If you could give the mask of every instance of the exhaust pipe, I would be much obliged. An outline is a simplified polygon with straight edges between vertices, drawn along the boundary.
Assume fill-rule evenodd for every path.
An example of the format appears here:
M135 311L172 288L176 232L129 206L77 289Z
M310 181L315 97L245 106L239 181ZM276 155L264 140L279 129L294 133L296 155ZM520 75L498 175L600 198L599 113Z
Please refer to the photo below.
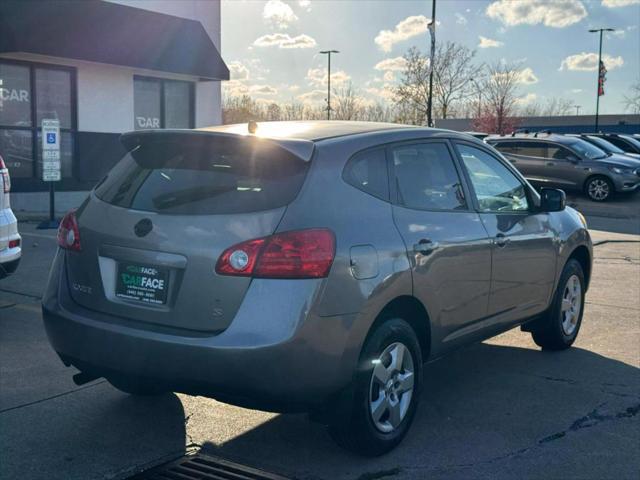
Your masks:
M77 386L81 386L88 383L100 378L100 377L101 376L86 372L80 372L76 374L72 376L72 378L74 382Z

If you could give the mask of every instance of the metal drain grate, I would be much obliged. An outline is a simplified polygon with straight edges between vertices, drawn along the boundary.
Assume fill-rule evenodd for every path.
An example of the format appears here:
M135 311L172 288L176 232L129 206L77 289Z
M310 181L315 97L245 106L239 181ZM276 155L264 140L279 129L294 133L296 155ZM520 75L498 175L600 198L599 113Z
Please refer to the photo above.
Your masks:
M285 477L267 472L219 458L201 454L193 454L181 458L177 460L134 476L129 480L290 480Z

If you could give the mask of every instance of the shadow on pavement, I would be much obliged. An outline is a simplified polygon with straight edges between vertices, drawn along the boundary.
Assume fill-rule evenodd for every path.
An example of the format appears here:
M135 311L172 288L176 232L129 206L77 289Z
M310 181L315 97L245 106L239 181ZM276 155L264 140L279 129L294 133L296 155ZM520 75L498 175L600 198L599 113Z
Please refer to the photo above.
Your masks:
M203 446L203 452L247 462L266 469L300 478L374 478L378 475L411 472L419 479L427 470L434 474L474 468L477 463L490 468L500 468L493 462L547 447L554 442L570 441L575 432L591 426L596 432L598 423L623 420L636 414L640 404L640 378L638 369L579 348L557 353L487 344L479 344L429 365L425 368L425 387L420 408L411 431L399 448L387 455L376 459L364 459L352 455L335 446L322 426L310 423L304 415L280 415L222 445L209 442ZM576 458L564 458L564 463L581 462L587 473L593 461L575 451ZM536 476L549 478L558 471L551 469L553 462L543 462ZM626 455L634 456L634 446L629 443ZM592 448L598 449L598 438Z

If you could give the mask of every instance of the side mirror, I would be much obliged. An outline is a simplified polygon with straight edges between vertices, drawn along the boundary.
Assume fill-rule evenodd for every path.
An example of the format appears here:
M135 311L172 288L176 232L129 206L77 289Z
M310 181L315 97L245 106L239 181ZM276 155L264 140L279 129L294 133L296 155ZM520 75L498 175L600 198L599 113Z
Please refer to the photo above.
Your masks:
M557 189L543 188L540 193L541 197L540 207L541 211L546 212L552 212L561 211L565 209L566 205L566 195L563 190Z

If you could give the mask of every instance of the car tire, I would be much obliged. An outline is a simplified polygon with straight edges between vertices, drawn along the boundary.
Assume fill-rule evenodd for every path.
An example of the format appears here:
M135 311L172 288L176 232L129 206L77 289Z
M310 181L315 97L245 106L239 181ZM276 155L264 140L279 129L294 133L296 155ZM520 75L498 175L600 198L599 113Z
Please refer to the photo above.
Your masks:
M359 365L346 407L346 414L336 416L337 421L329 424L329 433L340 446L363 456L378 456L388 452L397 446L403 439L410 427L418 404L422 383L422 355L418 339L414 330L405 320L393 318L385 321L376 327L369 335L365 342L360 357Z
M614 187L612 182L605 176L594 176L589 178L585 184L585 192L589 199L596 202L603 202L611 199L614 194Z
M131 376L120 375L115 377L108 377L107 379L110 384L121 392L134 396L154 396L161 395L167 392L167 390L155 384L149 380Z
M554 351L567 349L573 344L578 334L583 317L585 293L585 279L581 264L576 259L570 259L564 267L552 304L542 321L532 329L532 335L534 342L544 350L550 350Z

